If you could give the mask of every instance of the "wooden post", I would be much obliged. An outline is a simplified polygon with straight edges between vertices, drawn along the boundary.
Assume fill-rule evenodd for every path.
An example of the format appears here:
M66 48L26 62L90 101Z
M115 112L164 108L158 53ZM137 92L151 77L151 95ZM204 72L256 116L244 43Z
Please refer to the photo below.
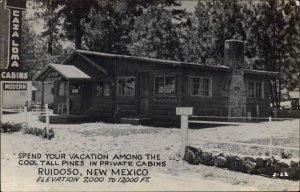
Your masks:
M269 147L270 145L269 151L271 157L272 155L272 128L271 124L272 120L271 116L269 116L269 121L270 135L270 140Z
M182 106L182 99L184 91L183 88L185 87L181 85L184 84L181 82L184 82L183 75L183 71L182 71L183 69L182 68L178 68L178 73L177 77L179 78L176 78L177 90L176 88L178 101L178 106Z
M24 107L24 109L25 121L27 124L27 107Z
M193 109L192 107L176 107L176 114L181 116L181 146L180 150L181 158L183 159L185 155L185 148L188 144L188 116L191 115L192 115Z
M66 103L67 107L66 105L67 109L67 116L69 116L70 112L70 81L67 81L67 88L66 86L67 94L67 105Z
M44 81L42 81L42 92L41 105L41 109L43 109L44 105Z
M181 157L183 160L185 153L185 148L188 144L188 116L186 115L181 115L181 141L182 139L181 146Z
M46 116L46 129L48 132L49 126L49 111L48 104L45 104Z

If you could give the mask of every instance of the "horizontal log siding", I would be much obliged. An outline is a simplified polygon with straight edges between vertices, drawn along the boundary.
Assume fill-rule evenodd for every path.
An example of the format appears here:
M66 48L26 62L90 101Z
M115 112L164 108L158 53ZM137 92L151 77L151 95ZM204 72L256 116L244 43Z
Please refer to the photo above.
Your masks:
M53 93L54 94L53 101L53 113L56 114L57 114L58 109L58 105L62 103L65 104L66 104L67 100L67 97L65 96L58 96L58 85L60 82L61 81L56 81L54 82ZM66 108L64 108L65 113L66 112Z
M115 107L119 107L121 117L127 116L129 117L138 116L138 87L137 83L138 72L150 72L149 101L149 113L146 115L155 119L168 121L169 120L179 120L175 113L178 106L188 107L189 106L194 107L194 115L204 115L227 116L227 102L228 100L226 86L226 77L227 72L221 71L214 71L203 69L184 67L180 68L174 65L160 64L147 61L140 61L117 58L110 58L88 55L89 58L106 70L107 70L110 77L114 82L115 86L111 87L112 91L116 91L117 77L124 76L134 76L136 84L136 92L134 97L120 96L116 94L115 101ZM170 97L163 97L153 95L154 83L154 79L153 78L155 74L169 74L172 73L176 75L176 96ZM203 97L191 96L189 94L189 89L188 78L191 76L202 76L211 77L212 81L212 97L207 98ZM92 96L91 106L86 113L93 114L103 114L112 115L113 108L112 93L110 97L100 97ZM258 99L247 99L247 111L255 109L257 104L260 104L261 115L266 115L269 107L269 85L266 78L264 79L265 98L260 100ZM79 57L69 62L70 64L74 64L88 74L91 74L101 76L93 67L86 67L91 65ZM179 90L179 84L178 82L181 71L182 73L182 81L181 90ZM253 77L248 76L244 79L251 79L258 80L257 76ZM182 95L181 99L179 92L181 91Z
M75 95L70 95L70 103L72 100L72 106L70 106L70 114L75 115L77 115L82 114L81 109L81 99L79 94Z
M247 75L246 77L245 75L245 80L246 86L248 81L263 81L264 83L264 98L248 98L247 96L246 103L246 110L247 112L251 112L252 117L256 117L257 115L256 109L256 105L259 105L259 116L262 117L268 117L270 114L270 87L269 82L270 82L269 78L265 77L261 77L256 75ZM247 85L246 88L247 90Z
M92 99L90 106L86 112L86 115L97 116L112 116L112 98L110 97L97 96L93 96Z
M227 114L227 103L228 97L224 94L223 85L224 80L226 73L222 72L202 70L197 71L189 69L185 69L183 75L184 80L182 81L184 82L183 89L183 106L189 107L193 107L193 113L194 115L217 116L223 116ZM211 97L191 96L190 93L190 86L188 81L190 76L196 76L207 77L211 78L212 84Z

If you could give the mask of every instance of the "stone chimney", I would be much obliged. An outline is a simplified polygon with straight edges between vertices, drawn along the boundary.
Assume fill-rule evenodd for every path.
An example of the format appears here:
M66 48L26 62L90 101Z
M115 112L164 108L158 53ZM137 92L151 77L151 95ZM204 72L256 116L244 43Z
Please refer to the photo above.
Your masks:
M232 72L228 74L226 82L227 84L228 98L227 105L228 113L228 117L246 117L246 93L244 75L244 42L237 40L225 40L224 57L224 64L232 69Z

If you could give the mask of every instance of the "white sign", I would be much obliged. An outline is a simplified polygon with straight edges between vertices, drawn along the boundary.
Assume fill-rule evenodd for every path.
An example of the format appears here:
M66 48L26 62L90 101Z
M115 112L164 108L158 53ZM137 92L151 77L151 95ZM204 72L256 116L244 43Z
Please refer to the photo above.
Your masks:
M193 113L193 108L191 107L176 107L176 115L186 115L186 116L194 114Z

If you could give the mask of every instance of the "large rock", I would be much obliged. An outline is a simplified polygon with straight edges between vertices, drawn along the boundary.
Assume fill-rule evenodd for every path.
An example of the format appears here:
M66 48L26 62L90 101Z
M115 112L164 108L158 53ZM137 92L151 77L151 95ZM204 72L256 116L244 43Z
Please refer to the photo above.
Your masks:
M277 174L281 174L284 168L288 168L289 167L288 164L287 164L283 162L275 162L274 165L275 171Z
M294 180L299 180L300 178L300 168L298 167L291 167L287 168L283 168L281 173L282 174L278 175L278 177L283 178Z
M290 165L293 169L293 167L300 167L300 166L299 166L300 162L296 162L292 161L291 160Z
M255 159L256 166L257 168L265 166L266 162L267 161L259 157Z
M266 175L270 176L271 177L275 176L273 175L277 173L276 172L274 166L267 166L265 167L266 169Z
M261 167L255 170L257 171L254 171L258 174L263 175L267 175L267 169L265 167Z
M214 166L214 162L217 157L217 155L212 154L212 157L210 161L206 163L206 165L213 166Z
M271 158L267 158L266 160L266 164L265 165L269 167L275 166L274 165L274 163L278 161L272 156Z
M300 178L300 168L298 167L293 167L291 168L290 169L290 174L289 178L293 180L299 180Z
M214 161L214 165L218 167L226 167L227 163L227 159L223 156L217 156Z
M185 153L184 160L191 164L195 165L199 164L200 160L200 155L199 151L195 148L190 146L186 146L185 151Z
M248 161L255 162L254 158L250 157L244 157L244 161Z
M210 164L209 163L212 159L212 153L208 152L202 152L201 156L200 157L200 163L206 164Z
M50 128L49 131L48 135L48 139L51 139L55 137L55 134L53 128Z
M243 166L243 167L242 171L246 173L250 174L254 173L256 164L255 163L248 160L246 161L244 161Z
M228 168L231 170L237 171L241 171L242 170L243 160L237 156L228 156L227 160L228 162Z

